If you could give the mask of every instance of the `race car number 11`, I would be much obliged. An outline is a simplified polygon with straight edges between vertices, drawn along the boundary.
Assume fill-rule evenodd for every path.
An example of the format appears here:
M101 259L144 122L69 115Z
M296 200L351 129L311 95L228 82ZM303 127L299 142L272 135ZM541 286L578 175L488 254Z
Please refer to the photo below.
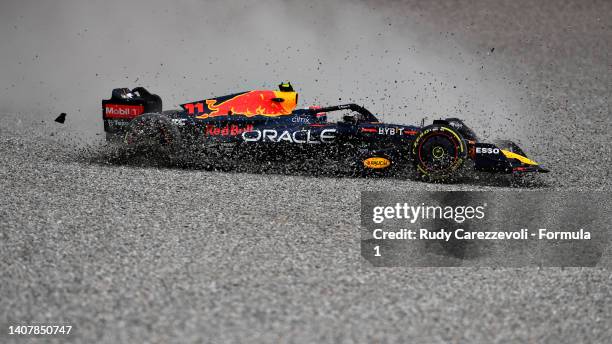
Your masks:
M197 102L199 103L195 103L185 104L184 106L188 113L189 114L195 114L197 109L197 113L203 113L204 111L204 106L202 102Z

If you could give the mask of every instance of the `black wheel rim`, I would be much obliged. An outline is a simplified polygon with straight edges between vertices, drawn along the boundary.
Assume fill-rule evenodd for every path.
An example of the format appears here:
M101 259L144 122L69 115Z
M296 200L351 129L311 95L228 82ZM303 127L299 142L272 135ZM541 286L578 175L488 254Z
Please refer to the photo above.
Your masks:
M442 172L452 170L455 166L459 158L459 142L450 134L443 132L434 132L423 138L418 147L418 163L428 172Z

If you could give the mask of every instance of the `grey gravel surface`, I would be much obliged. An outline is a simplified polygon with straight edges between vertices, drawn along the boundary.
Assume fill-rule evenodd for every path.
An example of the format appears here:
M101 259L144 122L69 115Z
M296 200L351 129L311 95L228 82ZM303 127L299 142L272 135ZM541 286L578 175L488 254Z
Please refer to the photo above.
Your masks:
M67 322L76 326L72 341L87 343L257 342L492 343L521 342L540 343L609 342L612 337L612 274L605 268L535 269L447 268L394 269L368 267L359 256L359 190L505 190L508 185L494 181L470 181L449 185L428 184L409 180L311 177L298 173L253 173L108 163L99 137L78 138L66 128L48 118L24 113L2 115L0 135L0 325L37 322ZM507 2L496 4L481 2L396 2L392 10L416 13L425 25L455 34L475 50L495 47L496 65L524 85L533 133L528 149L552 170L536 187L610 191L610 74L609 44L612 39L612 6L610 2ZM44 342L40 339L0 336L0 342Z

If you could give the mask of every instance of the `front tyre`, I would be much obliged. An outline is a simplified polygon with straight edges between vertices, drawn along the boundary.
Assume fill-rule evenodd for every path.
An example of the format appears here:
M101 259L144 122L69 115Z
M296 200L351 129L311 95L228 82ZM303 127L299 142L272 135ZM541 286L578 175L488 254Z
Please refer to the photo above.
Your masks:
M467 146L461 135L449 127L442 125L435 124L430 126L425 127L413 143L412 152L417 173L424 179L430 181L446 181L452 179L465 161L467 156Z

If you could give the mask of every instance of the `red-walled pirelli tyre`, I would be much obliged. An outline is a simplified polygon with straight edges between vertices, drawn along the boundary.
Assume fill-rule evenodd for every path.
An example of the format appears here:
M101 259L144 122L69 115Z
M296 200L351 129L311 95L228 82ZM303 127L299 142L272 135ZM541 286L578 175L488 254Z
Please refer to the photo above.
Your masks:
M467 156L467 147L465 142L461 135L449 127L442 125L435 124L430 126L425 127L413 143L412 152L416 169L420 176L427 180L434 181L443 181L452 179L463 164Z
M180 137L180 133L177 127L172 123L171 119L166 116L156 113L145 113L133 119L130 123L124 138L124 142L130 147L138 151L147 152L151 152L168 156L174 154L176 148L179 144Z

